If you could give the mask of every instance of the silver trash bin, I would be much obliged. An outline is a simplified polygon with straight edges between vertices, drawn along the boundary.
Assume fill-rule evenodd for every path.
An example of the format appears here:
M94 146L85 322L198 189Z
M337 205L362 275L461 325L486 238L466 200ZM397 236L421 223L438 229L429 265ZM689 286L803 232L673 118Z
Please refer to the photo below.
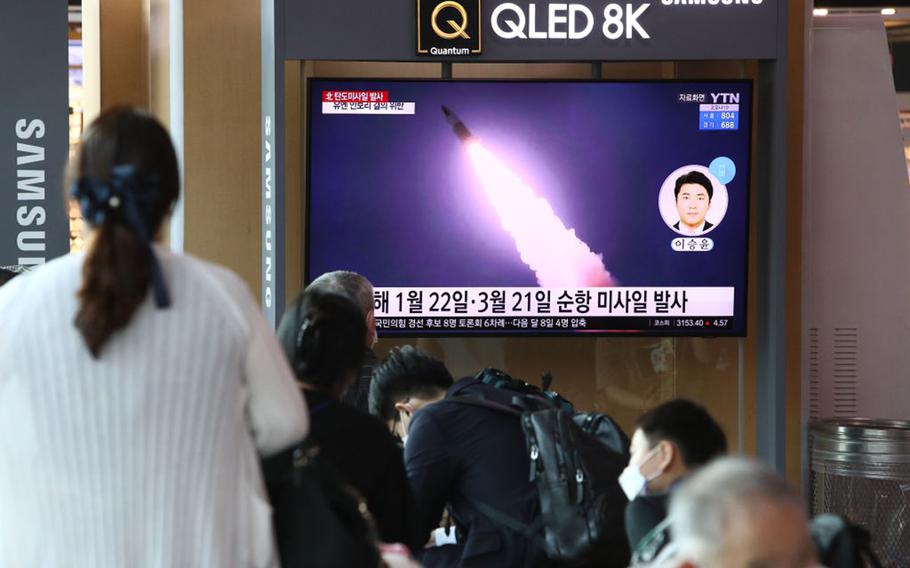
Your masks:
M910 422L852 418L823 420L811 424L809 434L811 514L834 513L844 516L868 529L873 536L875 549L886 567L910 567Z

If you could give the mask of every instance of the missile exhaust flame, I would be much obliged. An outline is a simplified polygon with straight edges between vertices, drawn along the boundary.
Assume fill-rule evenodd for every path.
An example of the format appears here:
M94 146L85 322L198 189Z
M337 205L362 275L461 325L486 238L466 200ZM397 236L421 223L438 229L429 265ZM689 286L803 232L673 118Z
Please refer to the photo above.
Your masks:
M604 265L602 255L594 253L589 246L576 236L574 229L568 229L555 213L547 200L538 196L519 176L474 138L460 120L445 108L446 116L456 133L465 145L474 169L489 200L499 217L503 228L512 236L522 261L534 271L539 285L545 287L594 287L615 285L615 281Z

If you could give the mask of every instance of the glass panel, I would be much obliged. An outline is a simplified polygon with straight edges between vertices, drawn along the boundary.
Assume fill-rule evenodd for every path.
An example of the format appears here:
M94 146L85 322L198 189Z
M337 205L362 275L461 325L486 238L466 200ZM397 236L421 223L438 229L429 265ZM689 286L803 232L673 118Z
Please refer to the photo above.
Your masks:
M393 346L411 343L441 358L456 378L473 375L485 367L494 367L539 386L541 376L548 371L554 376L552 387L582 409L608 413L631 435L638 415L662 402L678 397L690 398L704 405L723 427L731 450L736 450L738 435L738 338L690 338L630 337L608 338L568 337L564 338L450 338L407 340L382 340L376 347L376 354L383 359Z

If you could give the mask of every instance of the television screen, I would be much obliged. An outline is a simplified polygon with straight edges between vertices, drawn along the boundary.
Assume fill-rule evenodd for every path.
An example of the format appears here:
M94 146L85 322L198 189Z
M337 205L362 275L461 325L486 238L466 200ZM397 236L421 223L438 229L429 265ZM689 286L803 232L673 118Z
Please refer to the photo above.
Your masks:
M364 274L375 286L375 314L380 335L523 335L562 334L741 335L745 334L750 163L751 82L542 82L346 80L311 79L308 86L308 190L305 276L308 282L324 272L342 269Z

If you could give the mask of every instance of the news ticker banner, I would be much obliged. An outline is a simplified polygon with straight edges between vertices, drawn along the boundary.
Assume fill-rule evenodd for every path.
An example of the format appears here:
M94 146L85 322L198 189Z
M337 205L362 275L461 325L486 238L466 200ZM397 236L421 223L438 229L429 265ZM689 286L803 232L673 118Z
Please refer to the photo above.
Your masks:
M472 287L455 288L448 287L392 287L374 289L374 308L378 329L389 331L408 331L433 330L441 332L504 331L632 331L722 333L734 327L735 291L734 287L646 287L568 288L514 287L502 288Z
M0 20L0 73L8 79L0 93L0 265L36 266L69 251L69 230L63 195L63 173L68 151L68 48L67 3L63 0L31 0L3 3Z

